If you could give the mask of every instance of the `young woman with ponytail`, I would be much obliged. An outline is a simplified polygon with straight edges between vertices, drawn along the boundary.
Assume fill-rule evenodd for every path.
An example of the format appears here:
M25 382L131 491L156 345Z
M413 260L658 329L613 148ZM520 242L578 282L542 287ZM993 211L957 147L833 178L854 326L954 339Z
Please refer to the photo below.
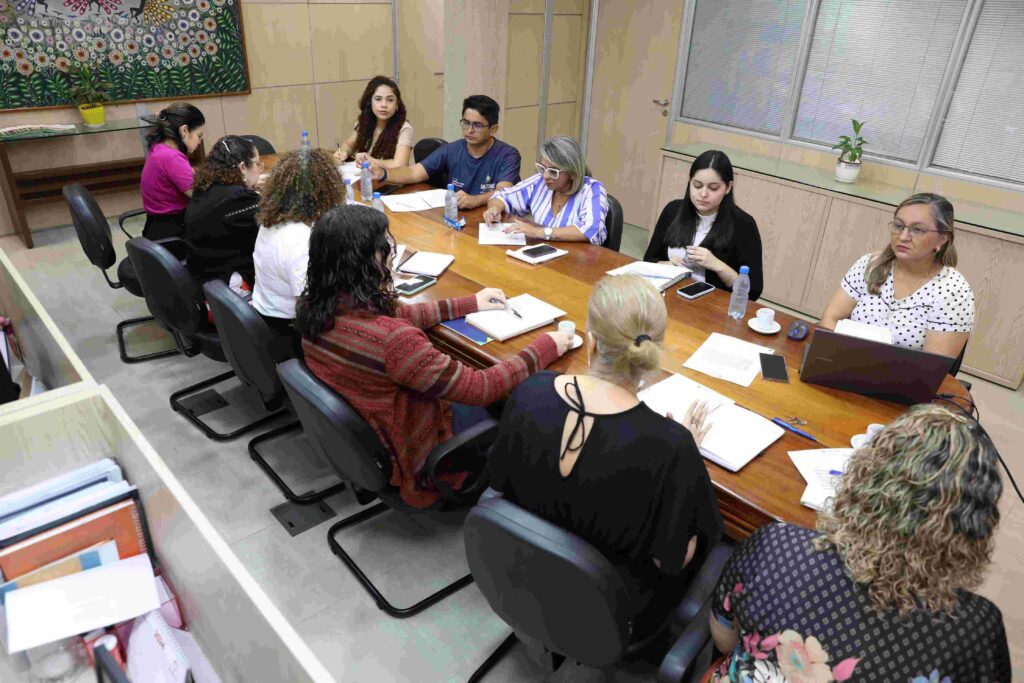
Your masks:
M687 566L699 566L722 532L722 524L711 483L697 446L705 431L706 406L699 404L686 407L683 425L657 414L636 397L641 380L659 369L667 319L665 303L657 289L637 276L607 276L597 283L589 300L586 341L590 367L588 373L572 376L543 371L527 379L513 392L504 410L498 436L490 452L491 486L522 507L584 538L621 568L627 586L634 635L652 633L679 602L688 582Z
M153 240L181 236L184 229L184 217L192 191L194 172L187 158L202 144L205 122L205 118L199 109L189 103L174 103L153 116L147 118L155 127L147 134L148 153L141 177L141 194L147 218L143 232L143 236Z

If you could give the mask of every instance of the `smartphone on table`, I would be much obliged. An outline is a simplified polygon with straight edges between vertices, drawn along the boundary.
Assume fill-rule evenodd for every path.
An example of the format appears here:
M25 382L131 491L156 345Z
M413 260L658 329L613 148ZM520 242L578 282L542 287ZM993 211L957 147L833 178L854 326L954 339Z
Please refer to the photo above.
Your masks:
M692 300L709 293L715 289L715 287L705 282L697 281L677 289L677 293L684 298Z

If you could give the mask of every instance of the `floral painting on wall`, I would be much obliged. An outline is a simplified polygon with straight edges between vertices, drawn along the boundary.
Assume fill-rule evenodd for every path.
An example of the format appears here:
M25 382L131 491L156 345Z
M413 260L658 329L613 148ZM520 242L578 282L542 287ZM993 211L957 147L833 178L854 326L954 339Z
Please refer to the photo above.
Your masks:
M238 0L0 0L0 110L71 105L71 90L76 66L90 66L110 87L110 100L124 101L249 92L249 82Z

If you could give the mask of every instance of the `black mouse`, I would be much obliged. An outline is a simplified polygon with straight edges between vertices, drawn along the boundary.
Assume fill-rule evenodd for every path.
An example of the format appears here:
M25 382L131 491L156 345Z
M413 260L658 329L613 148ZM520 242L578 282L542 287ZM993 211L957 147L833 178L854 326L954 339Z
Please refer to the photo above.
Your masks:
M797 341L803 340L809 334L809 327L807 323L800 320L796 320L791 323L787 331L787 337Z

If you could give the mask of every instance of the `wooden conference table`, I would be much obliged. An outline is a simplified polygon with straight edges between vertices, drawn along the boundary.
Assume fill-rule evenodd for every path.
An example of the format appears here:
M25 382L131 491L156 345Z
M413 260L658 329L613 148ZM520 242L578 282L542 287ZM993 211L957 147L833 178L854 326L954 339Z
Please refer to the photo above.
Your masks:
M739 405L765 417L798 417L808 422L801 428L819 440L818 445L789 431L736 474L704 460L715 487L728 536L740 541L764 524L780 520L812 528L815 512L799 503L806 484L787 455L787 451L829 447L849 447L851 437L865 431L869 423L889 423L907 407L799 381L798 371L808 339L798 342L788 339L783 331L769 337L749 330L746 320L737 321L727 317L728 294L719 290L695 300L682 299L671 288L665 297L668 315L661 380L671 372L680 373L736 401ZM570 254L536 266L508 257L503 246L482 246L476 239L483 208L463 212L467 225L461 233L445 226L441 209L419 212L388 213L393 238L412 249L452 254L456 258L435 285L404 301L417 302L474 294L483 287L501 287L508 297L529 293L567 312L563 319L576 322L581 334L586 323L588 298L594 283L608 271L635 259L588 243L556 243ZM681 367L713 331L769 347L786 359L791 383L767 382L759 376L747 388ZM451 355L475 367L488 367L517 353L551 326L503 342L493 341L481 346L439 325L426 332L435 344ZM584 373L587 368L586 351L582 349L572 350L549 367L557 372ZM967 397L965 388L949 375L939 391ZM785 331L793 318L778 310L775 317ZM428 189L426 185L405 187L400 192ZM752 301L747 317L759 306ZM680 405L678 411L681 417L687 406Z

